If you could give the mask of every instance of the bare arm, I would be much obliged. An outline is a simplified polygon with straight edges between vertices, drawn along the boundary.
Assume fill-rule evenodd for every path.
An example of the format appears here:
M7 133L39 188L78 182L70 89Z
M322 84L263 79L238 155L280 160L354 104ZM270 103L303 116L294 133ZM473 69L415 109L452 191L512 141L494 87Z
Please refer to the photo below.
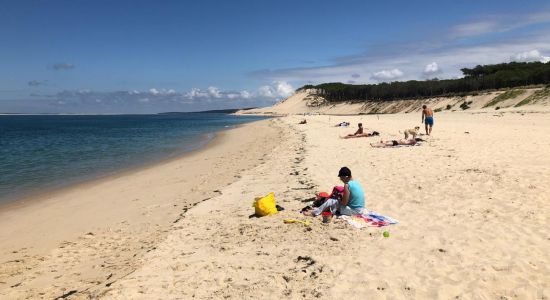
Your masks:
M425 114L425 110L423 110L422 113L422 119L421 123L424 123Z
M347 184L345 184L344 188L343 197L341 203L342 205L347 206L349 200L350 194L349 185Z

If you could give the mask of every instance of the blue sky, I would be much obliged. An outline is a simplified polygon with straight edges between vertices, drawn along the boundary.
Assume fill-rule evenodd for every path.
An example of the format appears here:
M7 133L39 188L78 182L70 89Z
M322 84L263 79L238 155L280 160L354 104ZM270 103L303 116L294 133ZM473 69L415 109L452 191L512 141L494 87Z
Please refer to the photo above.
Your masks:
M291 94L293 90L305 84L326 82L371 83L400 80L459 77L461 67L512 61L550 61L550 4L546 1L344 1L127 1L22 1L3 1L0 18L0 112L139 113L195 110L268 105Z

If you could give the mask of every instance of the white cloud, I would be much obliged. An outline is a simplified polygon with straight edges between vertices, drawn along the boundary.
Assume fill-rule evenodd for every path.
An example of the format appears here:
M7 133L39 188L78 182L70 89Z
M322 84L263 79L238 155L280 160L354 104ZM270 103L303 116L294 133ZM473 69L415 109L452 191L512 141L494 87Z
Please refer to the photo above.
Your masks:
M205 90L203 90L199 88L192 88L189 92L185 93L185 97L189 99L196 99L200 98L209 99L218 99L223 97L222 93L218 88L214 86L210 86Z
M216 98L220 98L221 96L220 92L218 88L213 86L209 86L207 90L208 90L208 95L211 97Z
M239 98L240 94L241 93L229 93L226 95L228 99L235 99Z
M436 61L431 63L426 65L423 72L426 75L431 75L435 74L440 73L441 70L440 69Z
M536 50L527 51L519 53L517 53L510 57L511 62L512 61L519 62L528 62L539 61L545 63L549 62L550 61L550 57L546 56L543 56L539 51L535 49Z
M250 73L255 78L261 78L267 80L285 81L300 84L316 84L328 82L348 82L351 74L362 74L361 83L376 83L381 81L394 80L384 77L392 77L390 70L397 69L404 74L395 80L417 80L424 79L433 74L427 74L423 72L428 62L437 62L437 78L454 78L462 76L461 68L470 68L479 65L500 63L509 61L515 54L537 49L541 54L540 61L550 61L550 11L528 15L486 16L487 22L473 22L469 24L462 24L442 30L440 35L425 33L429 38L405 43L396 41L394 45L374 45L364 51L351 55L340 57L327 58L330 63L320 66L313 66L268 70L260 70ZM455 35L459 30L464 38L467 34L477 33L479 37L466 43ZM497 25L502 27L498 28L500 33L507 30L506 34L492 35L492 31ZM511 29L512 24L515 28L525 29L520 32ZM523 27L526 24L536 24L539 26ZM376 75L381 70L387 71Z
M475 22L460 24L452 28L451 32L451 36L455 38L460 38L465 37L476 36L496 31L498 31L501 27L498 21L479 21Z
M450 32L450 36L454 38L462 38L473 37L497 32L506 32L525 27L536 24L541 24L550 22L550 10L532 14L503 15L484 16L482 20L459 24L451 28Z
M251 93L245 90L241 91L240 94L241 98L246 99L252 98L250 97L252 96Z
M282 81L274 81L273 84L261 86L252 92L247 90L237 91L223 91L214 86L211 86L206 89L193 88L186 93L182 94L183 97L189 100L217 101L232 100L246 100L269 99L274 99L288 97L294 93L294 88L288 82Z
M261 97L274 98L289 97L294 93L294 89L288 82L284 81L276 81L269 85L265 85L258 88L257 95Z
M537 48L541 54L541 61L547 59L550 52L550 31L541 31L536 34L506 38L501 40L475 44L459 45L441 45L421 47L414 45L410 48L397 51L391 55L380 53L358 54L349 60L337 61L333 64L317 67L311 67L258 71L252 74L255 78L316 84L327 82L347 82L353 73L364 74L366 70L386 70L399 69L403 74L398 80L417 80L427 77L423 73L427 62L437 62L439 72L436 77L443 78L454 78L462 76L460 69L465 67L470 68L479 65L500 63L510 61L511 56ZM373 75L366 80L362 80L362 83L373 83L381 81Z
M204 98L208 96L208 93L205 92L200 89L196 88L192 88L189 92L185 93L185 97L189 99Z
M35 105L47 103L48 109L42 111L84 113L151 113L171 111L193 111L217 109L269 106L282 97L290 96L293 92L293 88L289 83L282 81L278 81L251 91L247 90L233 91L225 91L213 86L204 89L194 88L184 93L177 92L173 89L164 89L152 88L146 91L139 91L135 90L104 92L89 90L66 90L50 95L36 95L42 99L33 99Z
M288 83L283 81L278 81L280 82L275 82L276 94L280 97L287 97L291 96L294 92L294 90L292 86Z
M91 93L91 90L87 89L82 89L78 90L78 93L81 94L87 94Z
M386 70L382 70L374 73L371 77L372 78L379 81L383 81L396 79L401 77L404 75L402 71L396 68L392 69Z
M176 94L176 91L173 89L162 89L152 88L150 89L149 90L149 94L154 95L172 95ZM135 90L131 91L128 91L129 94L140 94L140 92Z
M272 87L268 85L266 85L258 88L258 95L264 97L272 98L275 97L274 91Z

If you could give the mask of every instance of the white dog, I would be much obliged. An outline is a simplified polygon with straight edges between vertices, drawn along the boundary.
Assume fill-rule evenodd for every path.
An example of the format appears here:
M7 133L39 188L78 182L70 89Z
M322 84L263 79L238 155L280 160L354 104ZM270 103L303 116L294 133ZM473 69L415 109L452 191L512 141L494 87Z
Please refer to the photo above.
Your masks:
M418 134L419 136L419 132L420 128L421 127L417 126L413 128L415 129L405 129L404 131L405 139L409 140L409 135L411 135L414 140Z

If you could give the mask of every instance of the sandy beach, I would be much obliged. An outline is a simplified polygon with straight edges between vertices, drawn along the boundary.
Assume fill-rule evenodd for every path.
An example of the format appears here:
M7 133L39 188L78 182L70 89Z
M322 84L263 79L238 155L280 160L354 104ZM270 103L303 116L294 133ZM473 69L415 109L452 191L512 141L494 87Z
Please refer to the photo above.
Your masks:
M0 220L2 251L0 295L8 299L48 299L64 296L69 299L101 298L110 299L370 299L548 299L550 286L549 247L550 142L547 138L550 122L547 113L448 112L436 114L434 132L421 146L386 149L372 148L369 143L402 137L399 131L420 124L420 114L337 116L291 116L253 123L226 133L207 149L164 164L70 190L19 208L3 211ZM298 211L319 191L328 191L340 183L336 175L341 166L348 166L365 189L367 208L399 220L397 225L356 229L338 218L326 226L316 217L310 226L282 223L287 218L306 220ZM286 209L277 215L251 219L253 198L274 192L278 203ZM359 121L369 130L381 131L381 137L343 140L339 137L352 132ZM341 128L332 126L342 121L352 122L351 128ZM383 238L382 231L389 231L391 237ZM308 124L297 125L305 117Z
M206 147L173 160L78 185L43 195L10 203L0 207L0 298L15 299L51 299L76 289L81 293L73 296L92 295L96 289L101 289L139 266L137 260L164 239L174 223L178 221L186 211L195 205L221 193L218 189L238 179L243 171L260 163L277 140L279 131L265 120L219 133Z

